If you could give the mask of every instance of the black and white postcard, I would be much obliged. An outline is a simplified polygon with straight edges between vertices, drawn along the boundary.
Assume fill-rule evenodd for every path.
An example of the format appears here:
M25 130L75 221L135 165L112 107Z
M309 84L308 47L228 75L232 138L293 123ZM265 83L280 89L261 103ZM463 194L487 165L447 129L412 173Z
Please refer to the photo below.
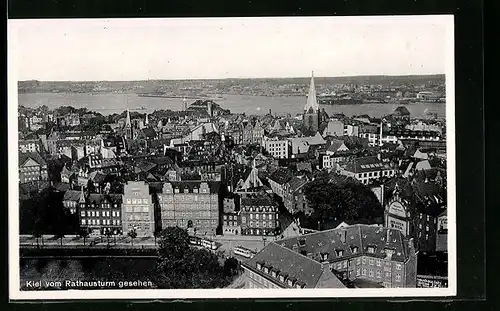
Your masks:
M225 18L20 20L8 21L9 248L10 298L28 300L74 299L391 297L456 296L456 235L453 16L429 16Z

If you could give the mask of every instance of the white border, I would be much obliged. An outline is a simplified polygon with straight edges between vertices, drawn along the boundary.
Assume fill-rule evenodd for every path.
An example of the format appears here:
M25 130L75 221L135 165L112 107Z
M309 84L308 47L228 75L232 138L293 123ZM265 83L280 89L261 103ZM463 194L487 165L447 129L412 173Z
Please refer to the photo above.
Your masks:
M56 291L20 291L19 242L19 224L18 159L17 154L18 144L18 125L17 121L18 101L17 72L17 27L22 26L23 20L8 21L8 145L10 153L8 160L8 171L11 181L9 185L9 296L11 300L53 300L76 299L124 299L128 300L141 299L196 299L205 298L209 299L232 298L307 298L380 297L432 297L455 296L457 289L456 237L455 156L455 99L454 70L454 22L453 15L441 15L437 16L395 16L373 17L334 17L342 23L350 22L360 23L384 20L390 22L403 20L407 22L444 24L447 30L446 59L446 122L447 144L448 233L448 288L431 288L349 289L303 289L299 290L275 289L209 289L195 290L177 289L167 290L163 289L147 290L78 290ZM154 23L156 19L134 19L134 22L147 24ZM38 20L37 23L53 22L64 23L64 20ZM112 21L106 20L85 20L89 22L107 23ZM115 19L113 23L127 23L128 19ZM186 22L192 22L199 19L188 18ZM313 17L314 20L328 17Z

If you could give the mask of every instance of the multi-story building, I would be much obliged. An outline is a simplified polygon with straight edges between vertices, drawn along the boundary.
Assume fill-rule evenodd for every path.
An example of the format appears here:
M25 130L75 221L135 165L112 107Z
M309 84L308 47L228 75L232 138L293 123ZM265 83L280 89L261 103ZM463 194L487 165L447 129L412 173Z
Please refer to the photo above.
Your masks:
M327 267L344 282L353 284L355 287L372 286L376 285L388 288L395 287L416 287L417 267L417 257L418 253L415 249L412 239L407 239L399 230L369 225L352 225L313 233L274 242L319 263Z
M388 165L384 163L376 157L361 157L359 158L355 158L344 166L339 172L343 175L353 177L361 182L366 185L378 180L383 177L394 177L396 170Z
M239 211L236 206L236 202L238 198L235 196L224 198L223 202L222 225L222 230L224 235L236 235L241 234L241 220L239 216Z
M326 127L323 132L323 137L330 136L338 136L340 137L344 135L344 125L342 121L336 120L332 120L328 122Z
M398 230L404 235L414 239L416 246L419 251L435 251L438 229L438 218L446 208L446 204L444 200L443 190L439 186L434 183L424 182L405 183L402 189L396 184L392 190L392 194L389 197L385 206L384 219L385 226L391 228Z
M79 205L79 222L81 228L89 231L93 235L104 235L108 233L114 235L119 235L123 233L122 220L122 194L96 194L94 193L85 195L82 189L80 194Z
M308 182L308 178L305 176L293 176L289 181L285 183L284 188L283 202L285 207L292 215L296 213L301 211L309 215L312 211L309 207L306 197L304 193L304 189Z
M219 222L219 183L215 182L187 181L179 182L166 182L163 186L163 191L158 197L161 213L161 218L162 228L178 226L184 228L193 228L196 234L204 234L215 235Z
M285 168L279 168L268 177L268 181L272 191L274 193L281 198L285 197L284 196L284 187L287 182L293 177L293 175L289 169Z
M25 153L19 153L19 183L25 183L39 181L43 181L48 180L47 164L40 154L36 152L29 152Z
M437 223L437 234L436 247L436 251L441 252L447 252L447 241L448 237L447 222L447 212L445 209L439 216L438 214Z
M81 191L71 190L69 190L64 193L63 200L63 206L69 210L70 210L71 214L76 214L79 204L81 195Z
M252 193L242 193L240 199L240 208L241 230L241 235L255 235L259 236L276 235L280 225L278 220L279 216L278 212L278 208L269 195L264 192L256 192Z
M290 141L287 139L280 139L277 137L270 138L266 137L264 137L263 144L265 150L272 156L277 159L286 159L289 157L289 153L291 148L290 145Z
M307 288L345 288L345 286L331 270L326 266L319 262L306 257L293 251L288 248L274 242L271 242L252 258L242 264L244 272L245 288L271 288L275 289L288 288L298 289Z
M122 229L124 234L134 230L137 234L137 236L154 236L155 227L154 208L148 185L144 182L140 181L129 181L124 186L124 192L122 202Z
M25 140L19 140L18 144L19 148L20 153L37 152L41 152L42 150L42 144L40 139L27 139Z

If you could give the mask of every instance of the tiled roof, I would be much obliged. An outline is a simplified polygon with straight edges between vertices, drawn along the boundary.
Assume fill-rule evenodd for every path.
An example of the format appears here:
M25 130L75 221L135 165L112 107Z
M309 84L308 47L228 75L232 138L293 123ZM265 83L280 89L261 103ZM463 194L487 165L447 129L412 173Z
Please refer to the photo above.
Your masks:
M289 189L293 192L299 189L308 183L308 181L306 177L302 177L300 178L296 176L295 176L290 180L288 181L288 185Z
M172 184L173 188L177 188L179 189L179 193L192 193L194 188L199 189L201 184L203 183L207 183L209 187L210 191L210 192L215 194L218 193L220 186L220 182L214 181L208 181L204 182L200 181L169 181L168 183Z
M241 205L250 206L270 206L274 205L274 203L270 196L264 193L242 193L241 196Z
M335 152L345 143L341 140L335 139L328 139L327 142L328 146L327 151Z
M355 173L360 173L367 172L378 171L384 168L385 167L383 163L376 157L361 157L359 158L355 158L350 162L347 164L345 170Z
M260 274L265 274L263 270L258 270L257 263L261 264L263 268L267 267L270 272L266 276L286 289L290 287L287 283L287 278L294 281L305 288L315 288L319 287L328 288L343 288L345 287L335 275L326 267L324 268L320 263L292 251L273 242L271 242L261 251L252 258L243 263L244 266ZM285 276L285 282L281 282L279 276ZM276 277L272 277L272 271L276 271Z
M285 168L279 168L279 169L272 173L270 177L268 178L282 185L289 181L293 176L292 172Z
M81 191L71 190L69 190L64 193L63 201L79 201L81 193Z
M19 155L19 166L21 166L27 161L30 159L34 160L36 162L41 165L46 165L46 162L41 156L38 152L29 152L25 153L18 153Z
M409 255L408 250L408 242L400 231L393 229L367 225L362 225L358 224L342 228L327 230L292 238L282 240L275 242L281 245L297 252L302 252L309 255L312 259L323 261L321 254L328 254L328 261L344 260L353 256L357 256L361 254L379 258L386 258L385 249L393 251L391 260L402 262L407 260ZM373 248L373 253L369 252L369 248ZM343 251L341 255L339 251Z

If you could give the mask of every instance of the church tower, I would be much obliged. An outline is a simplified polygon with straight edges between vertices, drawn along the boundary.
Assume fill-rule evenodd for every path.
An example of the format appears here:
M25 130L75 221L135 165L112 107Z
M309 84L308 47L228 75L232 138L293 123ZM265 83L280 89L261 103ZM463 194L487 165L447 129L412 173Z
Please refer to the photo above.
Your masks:
M314 81L314 71L312 74L309 91L307 96L307 100L306 104L304 108L303 122L305 128L314 132L317 132L319 127L319 116L320 112L318 102L317 102L315 86Z
M132 132L132 128L130 114L128 108L127 110L125 126L125 135L127 139L133 139Z

